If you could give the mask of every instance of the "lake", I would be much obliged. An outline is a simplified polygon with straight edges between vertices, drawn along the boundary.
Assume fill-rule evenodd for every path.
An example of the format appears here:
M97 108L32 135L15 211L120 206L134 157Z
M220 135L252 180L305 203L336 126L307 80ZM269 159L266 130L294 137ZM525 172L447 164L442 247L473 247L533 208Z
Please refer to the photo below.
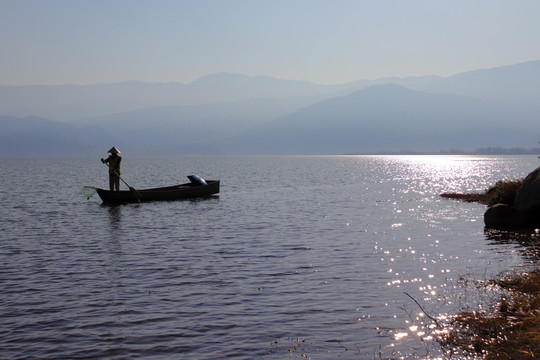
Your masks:
M83 185L108 188L107 168L96 158L1 158L0 238L0 359L303 359L442 358L431 317L450 315L464 309L477 308L483 299L467 285L467 280L487 280L506 270L524 268L531 262L530 253L514 234L484 230L483 217L485 206L441 198L442 192L481 192L498 180L522 178L540 165L536 156L282 156L133 158L124 153L122 178L136 189L188 182L186 175L197 174L207 179L221 179L221 194L207 199L107 206L96 195L88 200L83 194Z

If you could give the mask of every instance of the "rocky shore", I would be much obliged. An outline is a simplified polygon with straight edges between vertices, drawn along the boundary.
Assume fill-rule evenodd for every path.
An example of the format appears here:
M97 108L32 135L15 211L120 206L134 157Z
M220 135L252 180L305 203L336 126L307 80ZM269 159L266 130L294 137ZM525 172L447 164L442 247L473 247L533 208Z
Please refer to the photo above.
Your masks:
M535 270L525 273L521 273L491 281L488 285L500 287L500 299L495 299L490 311L463 312L454 317L441 341L442 345L451 353L458 351L482 356L485 360L536 359L540 358L540 269L534 261ZM484 215L484 222L487 229L496 229L506 231L518 231L529 230L531 234L537 234L540 223L540 166L522 180L500 181L483 193L473 194L461 194L451 193L441 194L442 197L484 204L489 206Z

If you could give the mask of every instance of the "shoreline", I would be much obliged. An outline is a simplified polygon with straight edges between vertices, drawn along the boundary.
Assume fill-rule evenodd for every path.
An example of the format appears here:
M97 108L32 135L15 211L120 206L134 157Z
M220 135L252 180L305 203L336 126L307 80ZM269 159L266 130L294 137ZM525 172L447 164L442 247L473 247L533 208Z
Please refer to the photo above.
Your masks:
M506 276L488 281L484 286L496 286L500 291L500 298L492 300L491 311L463 311L454 316L450 323L444 325L448 331L440 339L441 346L451 354L462 353L480 355L486 360L516 359L529 360L540 358L540 268L536 257L532 265L532 270L528 272L515 273L511 276ZM523 180L499 181L483 193L462 194L458 193L443 193L440 197L468 202L476 202L487 206L491 206L499 203L512 205L514 197ZM533 231L531 237L538 233Z
M484 360L518 359L523 360L539 359L540 353L540 269L535 264L536 268L528 272L514 274L500 279L488 281L484 286L496 286L500 291L500 297L494 300L488 311L466 311L458 313L446 326L448 330L439 341L448 354L473 354L483 356Z

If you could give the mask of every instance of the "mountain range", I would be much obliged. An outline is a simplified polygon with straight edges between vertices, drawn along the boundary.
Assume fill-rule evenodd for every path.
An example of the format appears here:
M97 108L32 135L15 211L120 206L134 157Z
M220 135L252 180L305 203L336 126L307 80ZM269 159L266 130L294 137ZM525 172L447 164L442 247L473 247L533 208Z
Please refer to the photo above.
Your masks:
M132 155L195 154L321 154L411 152L436 152L441 150L504 147L530 147L537 143L540 137L540 60L513 65L467 72L448 77L431 76L366 80L336 85L321 85L303 81L296 81L222 73L207 76L188 84L128 82L90 85L32 86L0 86L0 155L71 155L100 154L113 145Z

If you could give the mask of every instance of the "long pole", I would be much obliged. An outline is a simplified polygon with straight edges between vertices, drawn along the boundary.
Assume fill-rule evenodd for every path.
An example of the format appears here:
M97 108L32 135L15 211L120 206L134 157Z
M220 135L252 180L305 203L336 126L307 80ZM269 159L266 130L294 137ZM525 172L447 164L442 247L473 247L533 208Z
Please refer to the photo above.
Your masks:
M128 184L109 164L103 161L103 163L107 165L113 172L116 176L118 176L121 181L128 187L130 191L135 197L139 202L142 196L139 192Z

